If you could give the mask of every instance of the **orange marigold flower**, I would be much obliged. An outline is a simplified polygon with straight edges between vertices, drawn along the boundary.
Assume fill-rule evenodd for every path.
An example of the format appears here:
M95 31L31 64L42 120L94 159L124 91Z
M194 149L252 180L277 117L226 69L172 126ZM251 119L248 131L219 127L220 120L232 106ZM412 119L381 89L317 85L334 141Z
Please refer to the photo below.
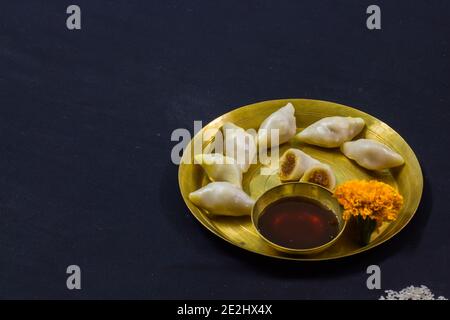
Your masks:
M396 220L399 212L403 204L403 197L399 194L395 188L385 183L374 180L352 180L344 183L338 186L333 194L344 208L343 216L344 220L348 220L353 216L360 216L364 219L369 218L375 220L379 223L386 221L391 221Z

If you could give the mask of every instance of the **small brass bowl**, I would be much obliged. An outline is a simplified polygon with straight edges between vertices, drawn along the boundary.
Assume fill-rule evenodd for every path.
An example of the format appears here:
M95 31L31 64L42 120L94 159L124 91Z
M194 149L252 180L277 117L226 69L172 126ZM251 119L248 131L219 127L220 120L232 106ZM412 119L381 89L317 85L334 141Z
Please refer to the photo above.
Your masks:
M335 243L342 234L346 226L346 221L343 220L342 215L342 209L337 200L333 196L332 192L325 188L315 184L303 182L293 182L289 183L286 183L273 187L262 194L257 200L253 207L251 216L253 225L257 231L258 235L272 247L279 251L291 254L301 254L305 255L318 253L326 249ZM338 234L331 240L319 246L310 248L300 249L291 248L282 246L271 241L262 235L259 229L259 219L269 205L283 198L291 198L293 197L301 197L309 199L319 203L324 207L332 211L336 216L338 223Z

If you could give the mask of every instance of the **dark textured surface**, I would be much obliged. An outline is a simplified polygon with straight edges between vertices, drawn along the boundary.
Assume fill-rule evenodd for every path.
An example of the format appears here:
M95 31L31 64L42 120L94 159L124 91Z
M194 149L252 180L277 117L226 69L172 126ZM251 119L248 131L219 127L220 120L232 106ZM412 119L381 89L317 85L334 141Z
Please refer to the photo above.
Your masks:
M449 296L449 241L450 217L448 195L450 72L449 56L450 6L448 1L376 1L382 7L382 31L371 32L365 28L367 1L75 1L82 8L82 31L68 31L65 26L67 1L2 1L0 12L0 298L376 298L383 292L367 290L365 269L370 263L382 266L382 287L400 289L410 284L426 284L437 293ZM190 215L179 194L177 180L177 167L170 162L172 129L183 127L192 130L194 120L208 121L235 107L258 101L286 97L313 98L338 102L359 108L385 121L402 134L418 155L425 174L424 198L417 215L404 231L388 243L370 252L347 259L322 263L299 263L271 260L233 247L209 233ZM71 263L82 267L82 291L67 291L65 269Z

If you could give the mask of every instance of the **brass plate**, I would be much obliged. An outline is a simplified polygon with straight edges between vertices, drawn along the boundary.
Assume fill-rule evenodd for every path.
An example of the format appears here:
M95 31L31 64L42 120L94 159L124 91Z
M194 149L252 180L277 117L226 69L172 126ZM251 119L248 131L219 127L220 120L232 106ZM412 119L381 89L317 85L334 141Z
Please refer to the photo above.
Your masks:
M259 254L277 258L297 260L329 260L353 255L370 249L388 240L403 229L413 217L419 205L423 187L423 178L419 163L413 151L402 137L386 124L374 117L359 110L335 103L317 100L297 99L286 99L260 102L236 109L219 117L204 127L191 141L186 150L193 150L193 141L202 141L202 133L208 129L219 130L224 122L232 122L245 129L253 128L257 130L264 119L290 101L296 109L296 115L298 132L319 119L329 116L343 116L362 117L366 123L366 128L357 138L365 137L380 141L402 155L405 160L405 165L394 169L376 172L366 170L347 158L338 149L327 149L299 143L293 139L280 147L280 155L291 146L297 147L321 161L330 165L336 174L337 184L353 179L376 179L395 186L404 197L404 206L397 220L391 223L383 225L378 232L373 234L371 241L367 246L361 247L355 241L355 230L350 223L340 239L333 246L318 254L305 256L291 255L277 251L264 242L257 234L251 222L250 217L234 217L212 216L194 205L188 198L189 193L207 184L209 180L200 166L186 163L187 157L193 157L194 152L184 152L179 170L179 185L184 201L194 216L208 229L216 235L239 247ZM255 199L266 190L280 183L276 174L267 176L259 175L260 164L255 164L250 167L243 180L243 189ZM207 149L212 141L205 141L202 146Z

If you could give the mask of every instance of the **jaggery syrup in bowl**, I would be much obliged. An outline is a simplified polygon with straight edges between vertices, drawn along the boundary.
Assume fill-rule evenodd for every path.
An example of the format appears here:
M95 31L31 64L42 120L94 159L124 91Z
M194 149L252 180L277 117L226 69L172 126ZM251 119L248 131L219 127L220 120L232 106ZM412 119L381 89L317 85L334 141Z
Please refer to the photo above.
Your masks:
M324 206L319 202L309 198L296 196L284 198L276 201L267 206L262 213L258 222L258 230L266 239L276 244L287 248L296 249L307 249L321 246L333 240L339 234L339 225L338 220L334 212Z

